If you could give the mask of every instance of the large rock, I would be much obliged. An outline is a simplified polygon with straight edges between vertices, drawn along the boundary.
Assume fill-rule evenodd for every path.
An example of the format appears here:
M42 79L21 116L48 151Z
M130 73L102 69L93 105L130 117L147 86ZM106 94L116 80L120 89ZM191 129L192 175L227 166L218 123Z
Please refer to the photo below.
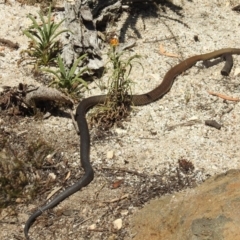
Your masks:
M158 239L171 240L226 240L240 240L240 170L231 170L226 173L211 178L199 186L193 189L189 189L183 192L172 195L165 196L159 199L153 200L133 216L133 233L136 234L134 240L154 240Z

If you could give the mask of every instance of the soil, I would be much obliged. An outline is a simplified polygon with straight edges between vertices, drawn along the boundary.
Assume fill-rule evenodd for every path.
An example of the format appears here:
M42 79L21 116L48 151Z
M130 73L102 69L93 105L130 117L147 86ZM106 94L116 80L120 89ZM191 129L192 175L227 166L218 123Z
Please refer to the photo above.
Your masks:
M240 104L236 101L229 101L210 95L208 91L216 92L233 97L240 97L239 72L240 56L234 55L234 65L229 77L220 75L223 63L207 68L200 62L177 78L170 92L158 101L142 107L134 107L129 118L122 122L122 127L112 128L108 134L91 129L91 161L95 171L95 177L92 183L38 218L30 230L31 239L132 239L134 233L131 229L131 215L140 210L144 203L153 198L199 184L209 177L240 166L239 159L240 153L238 145L239 139L238 130L240 126ZM107 31L115 31L123 43L135 39L137 44L126 55L141 54L140 61L145 71L138 64L134 65L131 77L134 82L133 93L143 93L156 87L169 69L185 58L229 47L239 47L240 30L239 26L240 14L231 8L239 2L223 0L197 0L191 1L184 0L149 4L142 3L125 9L117 22L109 23ZM27 116L10 115L4 111L0 111L1 137L0 162L14 157L28 162L29 174L25 177L39 179L39 186L37 194L30 195L31 184L27 185L19 196L8 206L1 209L0 220L0 239L24 239L23 230L26 221L33 210L44 204L49 194L59 187L61 190L77 181L82 175L79 156L79 139L67 109L63 109L46 119ZM21 33L31 22L26 16L30 13L36 17L39 10L38 6L28 6L13 1L0 3L0 37L19 43L19 49L12 49L4 45L0 46L0 89L7 85L13 87L20 83L38 85L45 84L39 79L35 80L29 65L22 65L18 67L17 63L20 58L20 52L28 47L28 38ZM35 163L39 158L38 154L30 154L30 147L40 142L47 146L48 151L43 151L44 168L29 167L30 155ZM102 93L95 83L91 83L89 92L84 93L85 97ZM204 124L206 120L215 120L222 126L220 130ZM103 48L103 58L106 59L107 48ZM118 220L122 225L115 226L113 221ZM101 80L106 81L107 75Z

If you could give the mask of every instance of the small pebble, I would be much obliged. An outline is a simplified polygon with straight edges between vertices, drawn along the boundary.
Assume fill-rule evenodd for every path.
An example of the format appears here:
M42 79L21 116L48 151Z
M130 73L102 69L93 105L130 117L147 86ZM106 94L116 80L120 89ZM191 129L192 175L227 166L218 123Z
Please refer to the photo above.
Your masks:
M122 219L118 218L120 219L115 219L117 220L113 221L113 225L114 229L119 230L122 228Z
M96 224L93 224L88 227L89 230L93 230L96 229Z
M114 153L111 149L111 151L108 151L107 154L107 159L112 159L114 155Z

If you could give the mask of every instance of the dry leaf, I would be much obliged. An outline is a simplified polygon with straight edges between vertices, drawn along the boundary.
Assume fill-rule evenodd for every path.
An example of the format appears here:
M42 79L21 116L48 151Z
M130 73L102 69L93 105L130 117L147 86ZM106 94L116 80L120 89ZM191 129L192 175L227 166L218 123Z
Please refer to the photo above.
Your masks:
M51 198L55 193L59 191L62 187L58 187L56 188L47 196L47 200Z
M164 45L160 44L159 49L160 54L166 56L170 57L179 58L179 56L175 54L166 52L166 51L163 46Z
M66 181L70 176L71 174L70 170L67 174L67 175L64 180Z
M123 179L117 181L113 183L112 184L112 188L114 189L119 188L124 181Z

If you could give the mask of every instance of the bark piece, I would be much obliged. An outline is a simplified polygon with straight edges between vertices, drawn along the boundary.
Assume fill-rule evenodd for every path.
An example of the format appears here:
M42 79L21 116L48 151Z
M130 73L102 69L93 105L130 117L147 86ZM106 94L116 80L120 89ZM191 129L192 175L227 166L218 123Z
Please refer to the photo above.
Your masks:
M65 34L62 40L64 46L62 55L65 65L70 68L74 61L81 56L86 53L88 53L87 62L85 60L85 63L90 70L94 73L100 70L102 71L103 65L100 48L99 45L97 32L96 28L91 11L88 5L87 1L76 0L74 5L66 1L65 6L65 14L66 18L65 23L65 27L71 31Z
M28 105L33 106L38 102L45 101L53 101L66 104L70 106L73 106L73 102L70 98L66 96L55 88L51 88L43 86L41 86L27 93L26 98L25 100Z

